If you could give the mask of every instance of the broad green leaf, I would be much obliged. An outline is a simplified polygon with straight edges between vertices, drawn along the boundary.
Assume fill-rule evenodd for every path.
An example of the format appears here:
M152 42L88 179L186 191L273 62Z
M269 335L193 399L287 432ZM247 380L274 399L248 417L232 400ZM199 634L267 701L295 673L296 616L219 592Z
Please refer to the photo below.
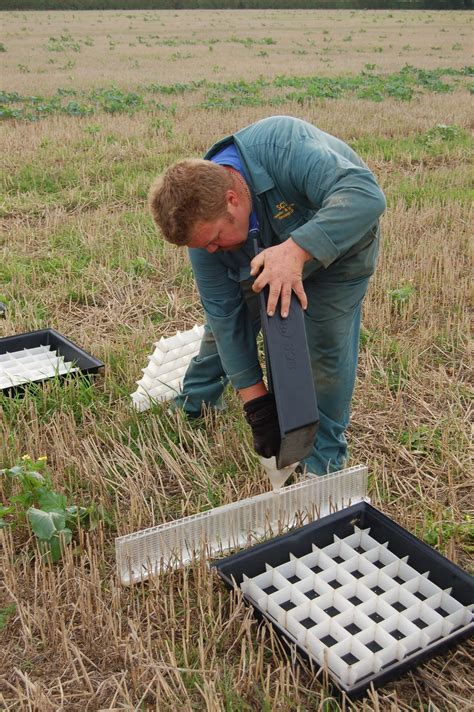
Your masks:
M407 301L413 293L415 291L412 285L407 284L399 288L387 291L388 295L393 303L403 303Z
M49 491L45 490L47 491L42 492L38 498L38 503L40 508L44 511L48 512L59 511L63 512L66 507L67 500L65 495L53 491Z
M37 483L41 483L41 484L45 482L45 479L43 475L39 472L35 470L34 471L30 471L26 474L26 478L35 486L37 486Z
M7 507L0 505L0 529L6 528L10 523L6 520L3 518L7 515L13 513L14 509L13 507Z
M57 532L65 528L65 518L64 513L56 512L47 512L31 507L27 513L27 517L34 533L39 539L47 541Z
M27 509L34 501L34 497L31 492L26 491L19 494L15 495L10 498L10 502L13 504L19 504L23 509Z
M48 541L40 540L39 543L39 547L42 554L50 556L52 561L56 562L60 560L65 546L70 543L72 536L72 531L66 528L56 532Z
M13 475L20 474L18 473L22 472L22 467L18 465L13 466L15 467L10 468L10 470L6 471L10 473L9 474Z
M86 518L87 518L90 512L90 507L87 507L74 505L73 507L68 507L68 512L72 518L76 521L78 517L81 522Z
M53 562L57 562L61 559L62 553L61 544L59 538L55 536L47 543L51 557Z

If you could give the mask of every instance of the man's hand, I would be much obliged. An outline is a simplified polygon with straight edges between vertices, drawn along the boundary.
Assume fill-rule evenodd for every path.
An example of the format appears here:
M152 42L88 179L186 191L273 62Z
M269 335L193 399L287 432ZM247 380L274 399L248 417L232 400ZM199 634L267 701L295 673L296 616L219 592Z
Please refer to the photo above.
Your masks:
M281 441L280 430L276 406L274 397L272 393L267 394L246 402L244 406L245 417L252 430L254 448L258 454L266 458L272 457L278 453Z
M279 298L281 298L281 317L286 319L289 310L292 290L297 295L303 309L307 309L307 300L302 281L302 274L304 263L313 258L310 254L294 242L291 237L279 245L265 249L254 258L251 263L251 275L255 276L260 272L252 287L253 291L260 292L265 286L269 285L269 296L267 306L267 312L269 316L273 316Z

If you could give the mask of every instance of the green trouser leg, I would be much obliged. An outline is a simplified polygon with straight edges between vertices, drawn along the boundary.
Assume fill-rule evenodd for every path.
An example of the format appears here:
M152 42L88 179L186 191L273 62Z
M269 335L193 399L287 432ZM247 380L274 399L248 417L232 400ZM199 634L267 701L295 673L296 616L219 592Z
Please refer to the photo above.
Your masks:
M374 271L380 241L376 239L359 253L346 262L336 263L326 270L320 270L306 279L304 285L308 300L308 308L305 313L306 332L320 417L320 423L311 454L303 462L308 472L321 475L345 468L348 457L348 450L345 432L349 423L352 397L356 378L362 305L371 275Z
M213 334L206 323L204 334L198 355L192 359L184 377L182 393L174 399L174 403L192 417L199 417L203 406L212 406L219 410L223 410L222 393L229 380L224 371ZM251 289L252 281L241 282L242 291L255 328L255 335L260 331L259 298Z
M347 459L347 444L345 433L350 417L350 408L356 375L362 302L366 292L369 278L365 277L358 280L336 284L324 282L314 284L311 279L304 282L309 304L305 317L306 331L320 418L319 426L311 455L303 460L308 472L320 475L339 470L345 467Z

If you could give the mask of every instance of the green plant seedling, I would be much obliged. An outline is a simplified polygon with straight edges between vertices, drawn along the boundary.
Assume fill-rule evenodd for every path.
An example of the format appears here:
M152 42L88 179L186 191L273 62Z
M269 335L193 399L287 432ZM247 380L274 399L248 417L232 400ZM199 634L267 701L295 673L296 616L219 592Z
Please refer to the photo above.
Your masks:
M474 523L469 515L465 515L461 521L456 521L452 510L449 509L442 512L441 520L429 522L423 538L428 544L439 549L443 550L450 541L454 539L466 553L472 554L474 551Z
M393 305L398 306L405 304L409 299L416 289L412 285L408 284L395 289L390 290L389 289L387 293Z
M65 495L54 490L51 476L46 466L46 455L34 460L29 455L25 455L20 462L11 468L0 470L0 475L6 479L7 504L0 507L0 528L10 527L19 528L27 522L36 538L40 552L53 562L60 560L66 546L70 544L74 533L80 526L93 530L99 521L107 518L103 511L93 503L87 506L67 505L67 499Z

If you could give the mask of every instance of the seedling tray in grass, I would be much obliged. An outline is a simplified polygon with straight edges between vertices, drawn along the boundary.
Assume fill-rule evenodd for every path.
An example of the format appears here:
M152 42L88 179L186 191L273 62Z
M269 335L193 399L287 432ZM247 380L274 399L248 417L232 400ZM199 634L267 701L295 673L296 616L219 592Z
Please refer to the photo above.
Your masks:
M95 374L105 364L94 357L52 328L48 328L21 334L0 338L0 391L11 392L23 389L28 383L39 383L55 377L65 377L74 373Z
M213 564L228 588L238 587L260 616L271 622L286 641L296 645L298 651L318 666L326 668L333 682L351 697L360 697L371 684L377 687L413 668L418 664L473 633L474 578L367 503L362 502Z

